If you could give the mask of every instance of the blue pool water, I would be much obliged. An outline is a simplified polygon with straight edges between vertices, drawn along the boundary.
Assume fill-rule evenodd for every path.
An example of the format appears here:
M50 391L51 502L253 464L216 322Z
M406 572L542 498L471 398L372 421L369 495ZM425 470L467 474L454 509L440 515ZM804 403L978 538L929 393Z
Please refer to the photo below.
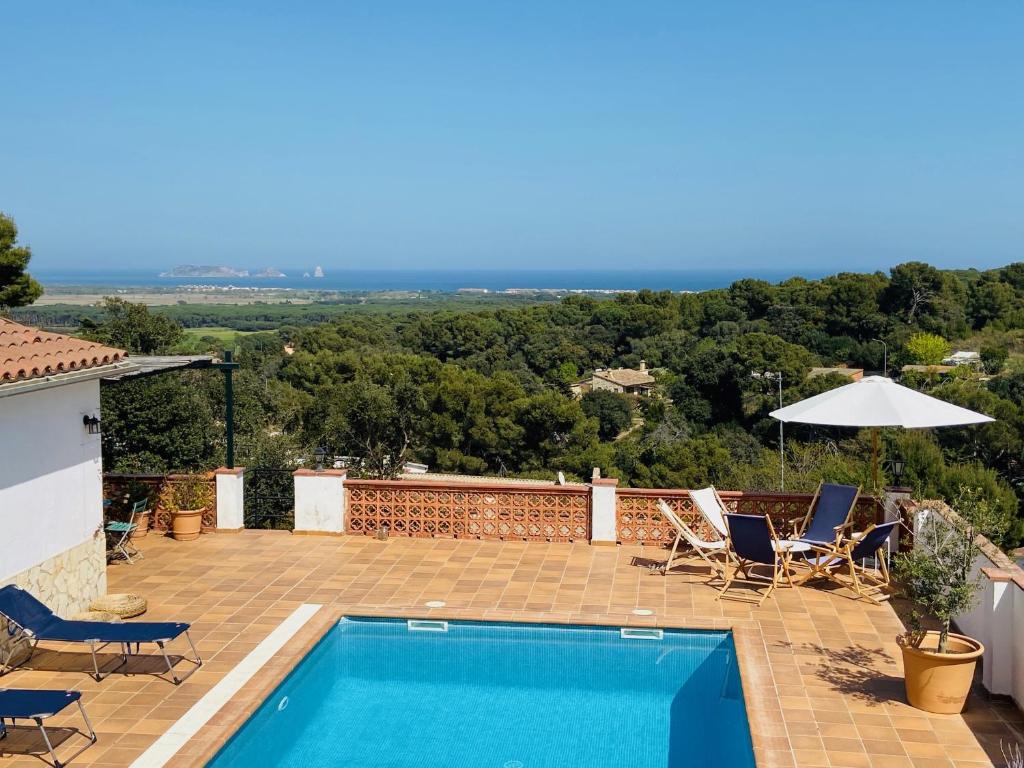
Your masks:
M678 768L714 765L718 768L753 768L754 761L731 633L665 630L662 639L623 639L617 628L451 622L447 632L410 630L405 620L346 618L321 641L207 766L304 768L344 766L375 768L606 768Z

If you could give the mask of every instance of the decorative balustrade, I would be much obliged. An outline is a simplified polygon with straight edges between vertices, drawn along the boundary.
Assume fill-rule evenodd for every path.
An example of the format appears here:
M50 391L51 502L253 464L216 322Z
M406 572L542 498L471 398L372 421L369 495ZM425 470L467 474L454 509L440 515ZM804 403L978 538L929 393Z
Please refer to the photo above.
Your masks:
M166 485L181 482L193 476L185 474L137 474L105 473L103 477L104 497L112 502L111 506L116 512L130 509L131 503L145 496L149 498L150 520L150 528L158 532L165 532L171 529L171 513L160 505L160 496ZM217 530L217 513L215 504L211 504L202 514L202 532L207 533ZM203 477L209 482L215 499L215 479L213 475L204 473Z
M390 535L404 536L565 542L589 541L591 532L590 489L586 486L556 486L548 484L502 483L487 482L467 483L398 480L392 481L348 479L345 484L347 498L346 533L372 535L386 524Z
M675 535L671 527L659 512L657 502L662 498L688 524L702 536L713 537L699 513L694 507L687 491L678 489L657 489L619 488L616 497L617 538L623 544L662 544L671 542ZM779 493L752 491L719 491L720 496L730 511L743 514L768 515L780 535L790 530L792 521L805 515L813 497L813 493ZM882 507L872 496L861 496L856 505L853 519L856 527L861 528L876 522L882 522Z

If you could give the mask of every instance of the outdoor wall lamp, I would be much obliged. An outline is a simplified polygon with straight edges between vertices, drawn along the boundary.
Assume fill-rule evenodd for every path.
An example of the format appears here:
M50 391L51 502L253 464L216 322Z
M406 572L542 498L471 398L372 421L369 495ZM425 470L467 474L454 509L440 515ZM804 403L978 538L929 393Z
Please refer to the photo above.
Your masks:
M905 469L906 461L900 456L898 455L887 461L888 467L892 474L895 486L901 486L901 482Z
M101 424L100 420L96 415L83 415L82 422L90 435L101 433Z
M316 471L324 471L324 461L327 453L326 449L319 445L314 451L314 455L316 463Z

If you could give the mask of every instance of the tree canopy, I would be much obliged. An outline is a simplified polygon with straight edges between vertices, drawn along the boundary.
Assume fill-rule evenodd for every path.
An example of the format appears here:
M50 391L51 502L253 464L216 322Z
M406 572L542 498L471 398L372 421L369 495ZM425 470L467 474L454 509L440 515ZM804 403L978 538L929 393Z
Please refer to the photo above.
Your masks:
M0 309L25 306L32 303L42 295L43 287L29 275L27 270L31 255L31 249L27 246L17 245L18 229L12 218L0 212Z
M318 446L355 461L352 471L379 477L396 473L405 459L425 462L435 471L553 478L558 471L582 480L596 467L625 485L678 488L713 483L724 488L777 490L780 466L777 425L767 414L778 405L777 385L751 374L782 372L782 400L787 404L850 381L842 375L808 377L811 367L842 365L879 370L887 343L891 361L938 362L949 352L949 340L972 340L991 373L910 381L936 396L996 416L996 423L924 433L884 431L883 451L905 455L908 479L920 493L950 496L964 483L983 489L987 502L1015 517L1024 483L1024 263L982 273L943 271L911 262L885 273L835 275L821 280L738 281L728 288L689 294L645 290L604 299L573 295L556 302L465 311L347 312L327 322L303 323L236 339L234 350L242 366L236 381L238 445L247 460L297 462ZM105 460L122 463L138 456L175 470L219 462L222 393L216 376L106 389L104 407L111 411L110 439L105 438ZM786 490L811 490L822 478L871 486L869 435L852 430L794 425L786 428ZM183 349L179 329L165 314L113 300L88 333L136 351ZM597 367L636 367L644 359L654 372L657 396L648 398L596 391L576 400L568 386ZM196 424L176 425L171 413L195 415ZM185 430L178 448L165 436L175 429ZM1019 540L1024 530L1018 522L1007 536Z

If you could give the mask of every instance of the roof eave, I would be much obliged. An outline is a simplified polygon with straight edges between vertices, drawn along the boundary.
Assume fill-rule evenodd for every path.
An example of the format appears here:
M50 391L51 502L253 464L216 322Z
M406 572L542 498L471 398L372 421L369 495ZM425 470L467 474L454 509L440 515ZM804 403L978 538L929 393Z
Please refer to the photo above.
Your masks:
M115 363L15 381L0 383L0 398L93 380L108 377L115 373L127 373L135 370L139 367L128 358Z

